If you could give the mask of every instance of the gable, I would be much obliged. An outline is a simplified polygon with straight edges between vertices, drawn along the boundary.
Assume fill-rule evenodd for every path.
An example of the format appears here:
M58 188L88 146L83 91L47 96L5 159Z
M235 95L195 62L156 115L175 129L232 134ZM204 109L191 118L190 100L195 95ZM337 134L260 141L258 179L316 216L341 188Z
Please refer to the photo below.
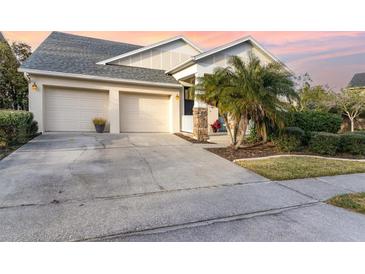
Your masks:
M365 73L356 73L351 80L348 86L351 87L365 87Z
M229 60L231 56L238 56L244 60L248 60L249 56L251 53L257 57L263 64L267 64L273 61L269 56L264 53L259 49L255 47L248 41L236 45L215 53L197 60L197 64L201 67L204 67L207 72L213 71L217 67L227 67L229 64Z
M200 53L197 49L192 46L181 39L153 48L110 62L109 64L119 65L123 65L156 69L164 70L168 70L189 59L190 57Z

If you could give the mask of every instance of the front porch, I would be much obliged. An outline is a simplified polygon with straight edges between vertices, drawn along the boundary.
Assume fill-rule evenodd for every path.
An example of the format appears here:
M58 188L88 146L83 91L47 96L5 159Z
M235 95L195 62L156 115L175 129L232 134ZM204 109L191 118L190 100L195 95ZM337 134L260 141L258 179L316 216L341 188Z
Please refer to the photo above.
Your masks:
M211 136L218 135L227 135L223 119L220 119L218 109L214 107L207 105L197 99L193 87L196 82L196 76L194 75L180 79L180 83L184 86L181 103L181 108L182 112L181 119L181 132L191 134L194 138L199 139L201 135L203 135L202 139L207 139ZM222 126L217 132L214 131L211 125L217 121L217 119Z

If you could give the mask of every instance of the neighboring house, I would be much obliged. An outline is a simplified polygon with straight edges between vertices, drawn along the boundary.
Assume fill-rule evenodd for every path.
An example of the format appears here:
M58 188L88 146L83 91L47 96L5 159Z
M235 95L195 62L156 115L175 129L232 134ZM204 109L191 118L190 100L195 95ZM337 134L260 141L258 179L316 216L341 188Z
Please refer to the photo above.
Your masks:
M348 85L348 88L364 88L365 90L365 72L361 73L355 73Z
M0 42L6 42L6 40L2 33L1 32L0 30Z
M219 117L217 109L209 107L194 99L191 88L197 78L211 72L218 66L226 66L229 57L235 55L247 58L251 51L265 63L279 60L262 48L252 37L246 37L225 45L210 50L204 51L182 36L177 37L146 46L142 46L96 39L57 32L53 32L37 49L21 67L20 71L27 73L31 80L29 88L29 107L38 122L40 131L93 131L92 118L99 116L108 119L108 128L111 133L128 132L177 132L181 131L192 132L199 138L206 135L212 123Z

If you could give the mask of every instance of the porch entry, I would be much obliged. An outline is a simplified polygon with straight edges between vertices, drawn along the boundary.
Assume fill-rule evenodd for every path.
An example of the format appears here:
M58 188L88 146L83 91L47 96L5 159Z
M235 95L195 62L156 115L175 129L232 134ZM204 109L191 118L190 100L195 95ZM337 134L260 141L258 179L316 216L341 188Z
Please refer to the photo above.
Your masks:
M182 123L181 130L184 132L193 133L193 118L194 96L194 91L192 87L184 87L184 112L182 116ZM214 132L210 125L214 123L217 119L221 125L221 128L217 131L224 134L226 131L226 127L223 118L218 114L218 110L214 107L212 107L208 106L208 131L210 134Z

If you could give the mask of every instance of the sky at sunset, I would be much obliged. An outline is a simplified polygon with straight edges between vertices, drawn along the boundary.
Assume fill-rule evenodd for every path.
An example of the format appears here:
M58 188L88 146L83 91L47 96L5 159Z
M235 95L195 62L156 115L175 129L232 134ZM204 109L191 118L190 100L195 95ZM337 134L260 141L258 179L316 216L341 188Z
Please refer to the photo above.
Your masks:
M80 32L74 31L69 33L116 41L145 45L152 43L178 35L183 35L204 49L209 49L242 37L247 35L251 35L268 50L285 63L297 74L301 74L308 72L316 84L327 84L336 91L347 85L353 74L357 72L365 72L365 32L199 32L195 31L189 32L89 32L84 31ZM3 34L10 41L20 41L25 42L31 45L33 50L46 38L49 32L10 32L4 31Z

